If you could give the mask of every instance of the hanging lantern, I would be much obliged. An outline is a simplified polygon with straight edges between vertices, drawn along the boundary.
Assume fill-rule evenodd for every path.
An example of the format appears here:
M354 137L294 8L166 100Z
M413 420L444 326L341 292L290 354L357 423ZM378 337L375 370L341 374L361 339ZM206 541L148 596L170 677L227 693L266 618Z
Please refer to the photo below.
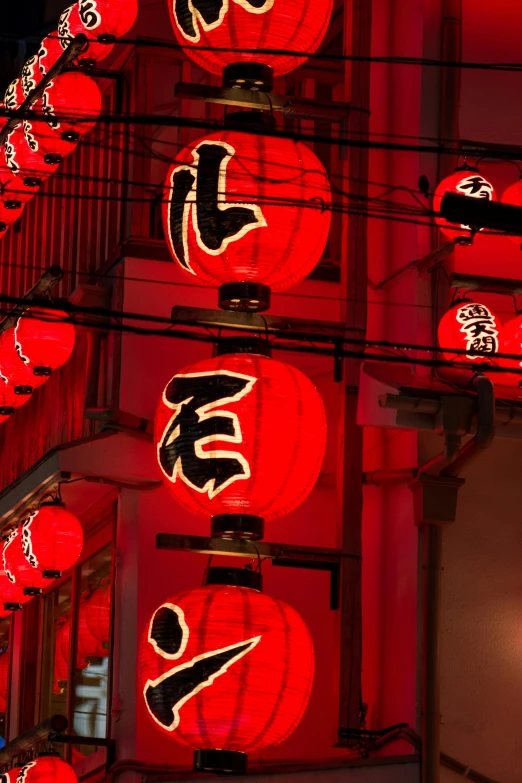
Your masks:
M6 649L0 656L0 713L5 713L7 708L7 697L9 677L9 653Z
M309 379L294 367L259 354L267 347L260 342L252 346L257 354L233 353L202 361L188 367L174 376L164 390L155 418L155 439L158 461L168 489L180 504L197 516L212 517L212 536L261 538L263 534L263 520L274 520L290 513L304 501L314 487L323 461L326 437L325 412L321 397ZM232 349L250 349L249 345L240 345L233 340ZM229 350L230 346L222 343L221 352Z
M332 0L238 0L223 2L214 0L204 3L187 3L182 0L169 0L172 27L179 43L198 66L217 75L223 74L223 86L250 87L257 90L270 90L273 85L273 75L279 76L295 69L317 50L329 25L333 4ZM267 49L278 50L278 53L264 53ZM304 56L294 52L307 52Z
M497 197L492 184L480 175L478 168L465 165L455 169L454 173L440 182L436 189L433 200L433 211L440 213L442 200L446 193L450 193L495 201ZM449 222L441 217L437 217L435 221L444 236L458 244L467 245L472 243L474 233L484 229Z
M21 86L24 99L28 97L38 85L42 79L42 75L39 68L39 59L37 54L34 55L26 61L22 69L21 77Z
M57 32L55 31L44 38L40 46L38 53L38 66L41 76L45 76L61 56L64 50L61 45Z
M47 308L32 307L28 309L24 315L18 318L14 330L14 339L16 351L26 366L31 369L35 376L47 376L64 365L71 356L75 343L75 326L67 320L69 316L63 311Z
M27 141L22 123L8 134L5 144L5 157L7 165L14 174L23 178L25 184L31 187L38 187L57 170L61 157L57 155L48 155L32 150Z
M13 224L21 215L25 206L25 205L14 199L6 200L2 199L0 202L0 226L2 230Z
M82 72L66 72L52 80L45 89L42 95L41 101L38 105L46 119L49 126L52 131L66 141L78 141L81 136L86 134L95 126L100 114L102 106L102 98L100 90L95 80Z
M94 590L87 603L86 610L86 620L87 626L92 636L102 643L103 648L108 650L109 646L110 631L111 582L109 577L105 577L101 582L99 586Z
M0 605L2 605L5 611L9 612L21 609L23 604L30 600L30 597L25 595L22 588L11 581L4 569L3 564L0 570Z
M17 783L78 783L78 779L74 771L70 765L61 760L59 753L52 751L48 751L39 754L34 760L27 763L20 771L17 778Z
M51 156L53 159L61 161L70 154L75 151L77 145L77 141L73 142L65 140L51 129L45 121L41 120L33 121L24 120L23 125L24 134L26 141L32 152L46 156Z
M62 648L64 635L66 635L68 644L69 634L64 629L65 625L69 623L68 617L65 621L57 623L55 633L53 676L53 680L52 689L54 694L59 695L63 694L67 685L68 677L68 657L63 654Z
M20 357L15 346L15 332L14 328L7 328L0 336L0 374L9 384L13 386L16 394L21 395L30 395L34 389L46 382L48 376L44 375L35 375L33 371Z
M27 558L24 552L24 544L22 536L22 527L19 526L7 536L2 550L3 567L8 578L12 583L23 589L24 595L29 596L33 596L41 594L42 588L47 586L48 582L43 576L37 568L33 567Z
M3 105L6 111L13 112L20 108L24 101L24 96L21 77L18 77L10 83L5 93Z
M320 161L305 144L289 140L225 130L195 142L181 151L167 175L163 208L163 224L169 248L176 262L195 284L220 286L219 303L224 309L266 310L270 304L270 290L283 291L303 280L319 262L327 242L331 217L331 193L327 175ZM241 112L232 121L247 126L259 123L258 115L252 112Z
M5 154L5 146L0 149L0 192L1 196L5 201L16 202L21 205L26 203L33 198L38 191L38 186L34 187L28 187L21 176L16 176L9 168L6 163Z
M16 393L14 387L9 382L7 378L2 375L0 370L0 416L3 416L7 418L13 414L17 408L21 407L28 399L28 395L21 395Z
M442 354L445 359L452 362L476 365L491 360L492 356L499 351L499 341L498 337L500 326L494 314L483 304L469 300L459 300L444 315L439 323L438 332L438 340L442 350ZM475 351L479 353L459 354L451 353L451 349Z
M195 768L199 770L246 773L247 753L282 743L299 724L308 703L314 675L314 652L309 630L299 614L290 606L261 592L261 574L239 569L210 568L206 587L184 592L166 601L154 613L145 630L140 647L140 685L147 711L157 727L179 742L195 749Z
M134 25L137 17L138 7L138 0L128 0L116 3L112 0L79 0L74 5L70 6L62 13L58 25L58 32L60 36L62 45L65 48L70 40L80 33L87 35L89 44L82 57L97 61L107 57L112 51L114 41L126 35Z
M82 551L84 538L81 523L73 514L66 510L65 505L59 499L51 502L41 504L39 508L27 513L20 523L22 531L22 543L25 556L31 566L39 571L45 579L59 578L66 571L73 567L78 561Z
M522 207L522 175L521 178L506 189L501 198L501 203L515 206ZM511 240L521 248L522 248L522 236L518 235L507 235Z

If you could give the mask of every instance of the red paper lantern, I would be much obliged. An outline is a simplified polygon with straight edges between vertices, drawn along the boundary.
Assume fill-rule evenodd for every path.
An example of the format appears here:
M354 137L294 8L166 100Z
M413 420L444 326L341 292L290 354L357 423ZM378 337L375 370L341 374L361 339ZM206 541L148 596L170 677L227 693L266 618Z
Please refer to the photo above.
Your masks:
M64 50L60 42L57 32L54 32L44 38L40 46L38 53L38 65L41 76L45 76L61 56Z
M2 199L0 202L0 226L5 228L14 223L21 215L25 206L25 202L24 204L15 199Z
M28 309L25 315L18 318L14 331L15 348L25 365L30 368L35 376L47 376L64 365L71 356L75 343L75 327L71 322L67 321L68 315L63 311L53 309L32 307Z
M90 632L104 647L104 649L108 649L110 636L110 616L111 594L111 582L109 577L105 577L94 591L87 602L86 611L86 620L87 626Z
M39 754L34 760L27 763L20 771L17 778L17 783L78 783L77 777L71 766L60 759L59 754L52 751Z
M86 35L90 43L86 55L93 59L103 59L109 54L113 47L108 45L113 41L126 35L133 27L137 17L138 9L138 0L127 0L116 2L112 0L79 0L63 12L58 25L58 32L62 39L70 39L81 33Z
M32 120L23 122L24 135L27 143L32 151L40 155L51 156L55 159L60 161L76 150L77 140L72 142L62 138L61 135L52 130L44 120Z
M25 395L31 394L34 389L43 384L47 380L47 376L43 375L35 375L32 369L21 358L15 347L15 332L14 328L9 328L0 335L0 375L10 383L14 388L16 394Z
M212 516L213 535L248 535L255 538L262 535L263 519L271 521L288 514L301 504L312 490L318 477L325 451L326 423L322 399L309 379L294 367L257 354L234 353L202 361L188 367L174 376L164 390L155 418L155 438L158 460L167 487L178 502L196 516Z
M232 75L237 77L237 83L241 86L252 77L252 84L256 89L271 85L264 80L262 72L258 73L252 65L268 66L278 76L295 69L317 50L329 25L333 4L332 0L229 0L215 0L202 4L185 3L181 0L170 0L169 5L173 30L184 51L202 68L220 76L225 66L235 68ZM266 49L280 50L277 54L264 53ZM303 57L291 52L305 52ZM216 51L216 49L227 49L230 51Z
M456 169L453 174L442 180L436 189L433 200L433 211L440 213L442 200L446 193L452 193L465 196L496 201L497 197L492 184L480 175L478 168L465 165ZM442 217L438 217L435 222L447 238L459 244L471 244L474 231L482 231L482 228L474 228L449 222Z
M78 2L66 8L62 13L58 22L57 31L62 52L66 49L75 36L81 33L87 36L88 41L81 53L79 59L89 60L97 62L102 60L109 56L114 48L114 44L108 41L104 42L98 42L95 35L89 35L84 26L78 14ZM91 5L95 5L97 0L92 0ZM118 3L116 7L122 4Z
M40 594L43 587L46 587L49 583L43 576L37 568L33 567L24 552L24 542L22 536L22 527L20 526L9 534L4 543L2 554L3 567L8 578L12 583L23 589L24 594L28 596L32 596Z
M0 569L0 605L8 612L16 610L21 608L23 604L30 600L30 596L26 596L20 586L11 581L11 580L6 573L2 565Z
M314 658L313 645L308 628L298 613L286 604L244 584L254 580L239 569L211 568L209 572L209 584L201 588L184 592L167 600L154 613L145 630L140 647L140 681L146 709L157 727L179 742L200 751L196 756L196 768L210 769L209 761L223 759L239 765L230 771L245 771L246 753L282 743L299 724L308 703L314 676ZM233 585L212 583L222 580L224 574Z
M40 187L28 187L21 176L16 176L9 168L6 163L5 150L3 146L0 150L0 187L2 197L7 201L15 201L21 204L26 203L33 198L38 191Z
M522 207L522 177L506 189L501 198L501 203L515 206ZM518 236L514 235L510 236L508 235L509 239L522 248L522 236Z
M79 137L86 134L95 126L100 114L102 106L102 99L100 90L95 80L81 72L67 72L52 80L45 89L42 95L40 106L50 128L55 134L70 141L78 141Z
M500 326L495 316L488 307L480 303L466 300L455 303L444 315L440 321L438 329L438 341L442 349L473 350L478 354L456 354L448 350L442 350L443 357L449 361L474 365L490 361L492 356L499 351L499 341L498 337Z
M14 174L23 178L26 185L33 187L37 187L57 170L61 157L57 156L44 154L31 149L24 133L23 125L21 124L10 132L5 143L5 157L7 165Z
M49 579L61 577L62 573L73 567L78 561L82 551L84 538L81 524L77 517L68 511L61 501L56 500L49 503L42 503L40 507L29 512L21 521L23 551L26 558L32 567L41 572L43 577Z
M14 387L9 383L8 379L0 373L0 415L7 418L14 413L14 411L28 401L28 395L21 395L16 393Z
M4 106L7 111L16 111L24 102L24 96L21 77L18 77L9 84L4 96Z
M26 61L22 69L21 78L21 85L24 98L28 97L38 85L42 79L42 74L39 68L39 60L38 55L34 55Z
M0 656L0 713L5 713L7 706L7 697L9 678L9 658L10 658L8 650L5 650Z
M282 291L296 285L312 271L322 256L329 233L331 194L328 178L323 166L313 152L302 142L225 130L195 142L181 151L166 177L163 213L165 234L171 252L180 267L197 284L220 287L220 305L230 309L263 310L269 306L269 290ZM241 113L250 120L255 114Z

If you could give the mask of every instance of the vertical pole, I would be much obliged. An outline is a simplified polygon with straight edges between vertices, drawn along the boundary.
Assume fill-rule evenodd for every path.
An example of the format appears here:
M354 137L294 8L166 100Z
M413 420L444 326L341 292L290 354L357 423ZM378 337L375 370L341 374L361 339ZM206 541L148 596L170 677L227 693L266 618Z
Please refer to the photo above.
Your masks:
M424 595L423 654L422 689L423 693L422 716L422 783L440 783L440 656L440 607L442 560L442 527L436 524L423 526L424 554L423 562L424 578Z
M342 550L354 554L362 555L362 522L363 500L362 477L363 430L357 423L357 393L360 369L360 360L345 361L344 395L342 400L341 451L342 467L340 493L342 500ZM362 569L361 559L351 559L342 567L341 580L340 687L339 727L358 728L360 724L362 652L362 596L361 591ZM364 337L366 330L367 264L367 219L363 208L359 207L357 213L344 217L342 251L342 295L344 299L343 319L348 327L359 330ZM349 138L368 138L369 125L370 63L360 61L347 61L345 76L346 99L354 110L350 111ZM372 0L353 0L345 3L345 49L347 54L366 56L371 52L371 22ZM345 189L360 199L357 204L362 205L367 194L368 166L368 150L348 147L348 158L343 168L350 178L345 180Z

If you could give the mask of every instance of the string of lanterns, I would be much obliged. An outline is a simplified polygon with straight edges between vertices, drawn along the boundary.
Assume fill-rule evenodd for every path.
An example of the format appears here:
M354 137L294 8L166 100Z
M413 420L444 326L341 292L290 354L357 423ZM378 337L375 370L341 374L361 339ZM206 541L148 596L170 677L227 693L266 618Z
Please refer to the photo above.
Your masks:
M42 96L32 105L31 110L43 118L21 120L9 133L0 153L0 239L21 215L26 203L37 193L43 182L55 173L63 159L74 151L80 139L94 127L101 113L102 99L100 91L94 79L85 72L67 71L54 78L46 87ZM139 0L127 0L123 3L112 0L79 0L63 11L59 19L57 30L44 39L37 54L28 59L22 69L21 75L8 86L1 107L9 111L16 111L54 65L75 36L81 33L87 36L87 44L77 58L81 65L88 68L109 56L114 46L114 41L129 32L136 20ZM4 117L0 119L0 130L7 124L8 118Z
M193 749L195 770L244 774L249 752L282 743L299 724L308 703L314 676L313 643L306 624L292 607L263 594L259 570L209 568L205 586L170 598L156 609L146 627L140 649L140 685L146 710L158 729ZM292 366L272 359L268 342L260 339L222 338L214 357L183 368L165 387L155 415L155 449L164 484L179 504L195 515L211 520L211 536L251 540L263 538L265 521L271 524L296 509L312 491L320 472L326 446L326 417L322 399L308 377ZM226 114L224 131L205 136L183 149L169 169L164 187L163 222L167 243L175 263L195 283L218 288L219 307L231 311L260 312L270 309L271 293L287 290L308 276L323 254L330 227L331 189L325 169L312 150L303 143L270 137L274 117L246 111ZM187 53L199 66L222 76L224 86L270 91L274 76L290 71L307 59L282 52L266 54L258 49L316 51L330 20L332 1L288 0L285 4L260 1L209 2L196 11L189 4L174 0L170 5L173 30ZM246 52L236 52L237 39Z

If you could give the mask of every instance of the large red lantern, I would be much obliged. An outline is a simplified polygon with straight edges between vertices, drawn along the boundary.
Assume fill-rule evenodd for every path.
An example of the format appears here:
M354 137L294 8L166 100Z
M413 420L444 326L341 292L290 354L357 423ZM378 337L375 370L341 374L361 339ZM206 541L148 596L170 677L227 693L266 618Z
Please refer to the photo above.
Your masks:
M62 761L58 753L53 751L47 751L38 755L34 760L27 763L20 771L17 778L17 783L78 783L78 779L74 771L70 765Z
M109 577L105 577L97 588L93 592L87 602L86 611L86 620L87 626L91 634L100 642L105 649L109 649L110 629L111 582Z
M67 141L78 141L81 135L88 133L95 125L101 111L102 101L100 89L94 79L81 72L67 72L58 76L47 85L37 106L42 112L50 129L55 135ZM36 132L41 132L38 127Z
M501 203L515 206L522 207L522 177L506 189L501 198ZM516 243L522 249L522 236L518 235L508 235L509 239Z
M82 551L84 538L82 526L76 516L66 510L62 501L55 500L48 503L42 503L39 508L31 511L21 520L22 540L23 550L26 558L31 566L39 571L45 579L58 578L77 563Z
M8 650L5 650L0 656L0 713L5 713L7 706L7 696L9 676L9 658L10 658Z
M32 369L21 358L15 347L15 332L14 328L8 328L0 336L0 374L9 384L13 386L15 393L21 395L30 395L34 389L43 384L47 379L47 375L35 375Z
M33 596L38 595L42 592L42 588L48 585L48 581L43 576L31 563L26 556L24 550L24 541L22 535L22 527L20 526L9 534L4 543L2 554L3 567L8 578L11 582L21 588L26 596Z
M212 771L246 772L247 753L283 742L299 724L308 703L314 676L314 652L309 630L299 614L290 606L260 592L259 574L238 569L210 568L207 586L184 592L166 601L155 611L144 632L140 652L140 682L146 709L157 727L179 742L196 750L195 765L197 769Z
M9 84L4 96L4 105L6 111L13 112L20 108L24 101L24 95L21 77L18 77Z
M164 390L155 418L155 439L158 460L167 487L177 501L196 516L212 517L212 535L262 538L264 520L272 521L288 514L303 502L314 487L323 461L326 437L325 412L321 397L309 379L294 367L257 354L234 353L202 361L187 367L173 377Z
M492 184L480 175L478 168L465 165L458 168L449 176L443 180L436 188L433 200L433 210L440 214L442 199L447 193L451 193L471 197L496 201L497 197ZM470 244L473 238L473 234L483 229L449 222L441 217L437 217L435 222L447 238L459 244Z
M331 193L327 174L315 154L304 143L260 135L251 135L232 130L225 130L195 142L180 152L167 174L163 212L165 234L171 252L180 267L197 284L220 287L220 306L230 309L265 310L270 305L270 290L281 291L290 288L305 278L319 262L327 242L331 217ZM255 113L240 113L249 121L257 122Z
M99 42L94 35L89 35L84 26L79 16L78 9L78 2L64 9L61 15L58 22L57 30L61 53L65 50L72 40L80 33L86 35L88 40L87 43L79 55L79 59L95 62L101 61L110 55L115 45L109 39ZM98 0L91 0L91 5L95 5ZM116 8L121 7L122 3L117 3Z
M332 0L242 0L213 0L198 4L181 0L169 0L169 5L173 30L184 51L202 68L220 76L225 67L224 84L251 85L256 89L272 89L272 80L267 67L277 76L295 69L317 50L329 25L333 4ZM277 50L277 53L263 52L268 49Z
M29 145L22 124L20 124L9 133L5 143L5 157L7 165L14 174L23 178L25 184L31 187L38 187L58 169L61 156L52 154L43 154L32 149Z
M68 316L65 312L53 309L32 307L28 309L25 314L18 319L14 331L14 339L16 351L23 362L32 372L36 377L47 376L64 365L70 357L75 345L75 326L67 320Z
M38 53L38 66L41 76L45 76L61 56L64 52L57 32L54 32L44 38L40 46Z
M442 350L443 357L448 361L473 365L491 361L492 357L499 351L499 341L498 337L500 326L495 316L486 305L467 300L457 302L447 311L439 322L438 333L438 340ZM455 354L451 349L475 352Z

